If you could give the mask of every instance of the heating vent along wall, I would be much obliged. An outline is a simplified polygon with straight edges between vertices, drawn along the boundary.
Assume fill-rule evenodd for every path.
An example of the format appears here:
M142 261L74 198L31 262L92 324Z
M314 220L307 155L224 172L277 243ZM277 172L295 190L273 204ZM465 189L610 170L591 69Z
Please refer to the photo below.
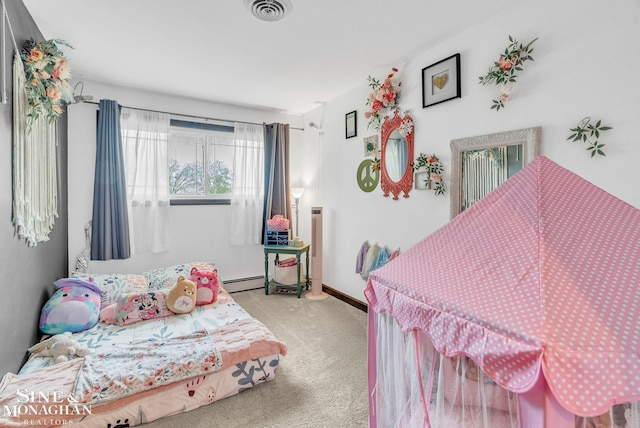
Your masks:
M311 275L311 291L305 294L305 297L309 299L318 300L328 297L328 294L322 291L322 259L323 245L322 240L323 228L322 207L311 207L311 246L310 250L311 256L310 265Z
M264 288L264 276L255 276L251 277L227 280L222 280L224 289L231 293L235 292L251 290L260 288Z

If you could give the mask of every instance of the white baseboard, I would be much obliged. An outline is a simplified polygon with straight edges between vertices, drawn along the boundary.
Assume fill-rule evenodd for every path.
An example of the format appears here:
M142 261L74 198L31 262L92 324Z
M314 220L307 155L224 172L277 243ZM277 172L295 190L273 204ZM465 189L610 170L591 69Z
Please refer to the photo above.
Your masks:
M260 288L264 288L264 276L257 276L255 277L244 278L229 280L223 280L223 285L224 289L230 293L249 290Z

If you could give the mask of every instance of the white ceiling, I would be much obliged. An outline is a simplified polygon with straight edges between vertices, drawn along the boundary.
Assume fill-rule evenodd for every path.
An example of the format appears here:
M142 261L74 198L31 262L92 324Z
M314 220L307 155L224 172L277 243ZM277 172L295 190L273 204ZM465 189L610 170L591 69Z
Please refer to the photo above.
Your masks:
M66 40L75 48L66 50L74 79L94 81L219 102L270 108L292 113L303 114L318 106L317 101L328 101L353 88L365 83L367 76L383 77L392 67L513 4L513 0L309 0L291 0L293 11L282 20L275 22L259 21L244 7L244 0L120 0L98 1L76 0L22 0L45 38Z

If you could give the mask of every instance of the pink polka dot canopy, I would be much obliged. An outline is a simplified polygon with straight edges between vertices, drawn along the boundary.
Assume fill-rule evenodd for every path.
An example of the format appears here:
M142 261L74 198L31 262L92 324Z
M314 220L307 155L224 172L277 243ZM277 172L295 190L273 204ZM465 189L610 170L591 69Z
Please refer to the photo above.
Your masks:
M365 294L371 308L377 312L390 312L405 331L419 329L429 337L438 351L447 356L462 354L469 356L497 383L513 392L524 392L533 387L542 372L554 396L563 407L574 414L588 416L603 413L616 403L640 399L640 211L541 155L494 191L437 231L381 268L371 272Z

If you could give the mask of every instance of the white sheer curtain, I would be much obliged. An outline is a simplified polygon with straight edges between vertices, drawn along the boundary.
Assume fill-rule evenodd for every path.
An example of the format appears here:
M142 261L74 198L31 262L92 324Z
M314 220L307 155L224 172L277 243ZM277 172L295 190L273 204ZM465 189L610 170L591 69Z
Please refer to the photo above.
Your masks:
M465 177L474 177L474 180L463 180L462 189L463 209L466 209L494 190L508 178L507 155L507 145L489 150L483 150L466 152L463 157L463 170L465 173Z
M261 244L261 239L263 216L264 194L264 131L262 125L235 123L234 148L234 173L233 188L231 200L231 224L230 243L234 245Z
M448 358L436 352L430 339L421 332L413 330L405 333L390 313L374 313L370 314L375 320L376 371L375 386L372 392L376 412L373 416L378 428L517 428L543 425L534 425L519 408L518 395L499 386L476 365L473 360L463 355ZM603 414L591 417L574 416L573 421L561 421L574 428L640 428L640 402L617 403ZM557 421L545 414L544 428L558 427ZM593 388L607 388L605 384Z
M469 359L463 356L448 358L436 352L429 338L419 331L403 331L390 313L375 313L377 329L376 333L376 383L374 392L376 403L376 427L432 428L520 428L516 395L500 387L489 378Z
M170 115L165 113L125 108L122 108L121 115L122 139L126 178L132 253L156 253L168 250L169 188L168 153L168 141L170 126Z

